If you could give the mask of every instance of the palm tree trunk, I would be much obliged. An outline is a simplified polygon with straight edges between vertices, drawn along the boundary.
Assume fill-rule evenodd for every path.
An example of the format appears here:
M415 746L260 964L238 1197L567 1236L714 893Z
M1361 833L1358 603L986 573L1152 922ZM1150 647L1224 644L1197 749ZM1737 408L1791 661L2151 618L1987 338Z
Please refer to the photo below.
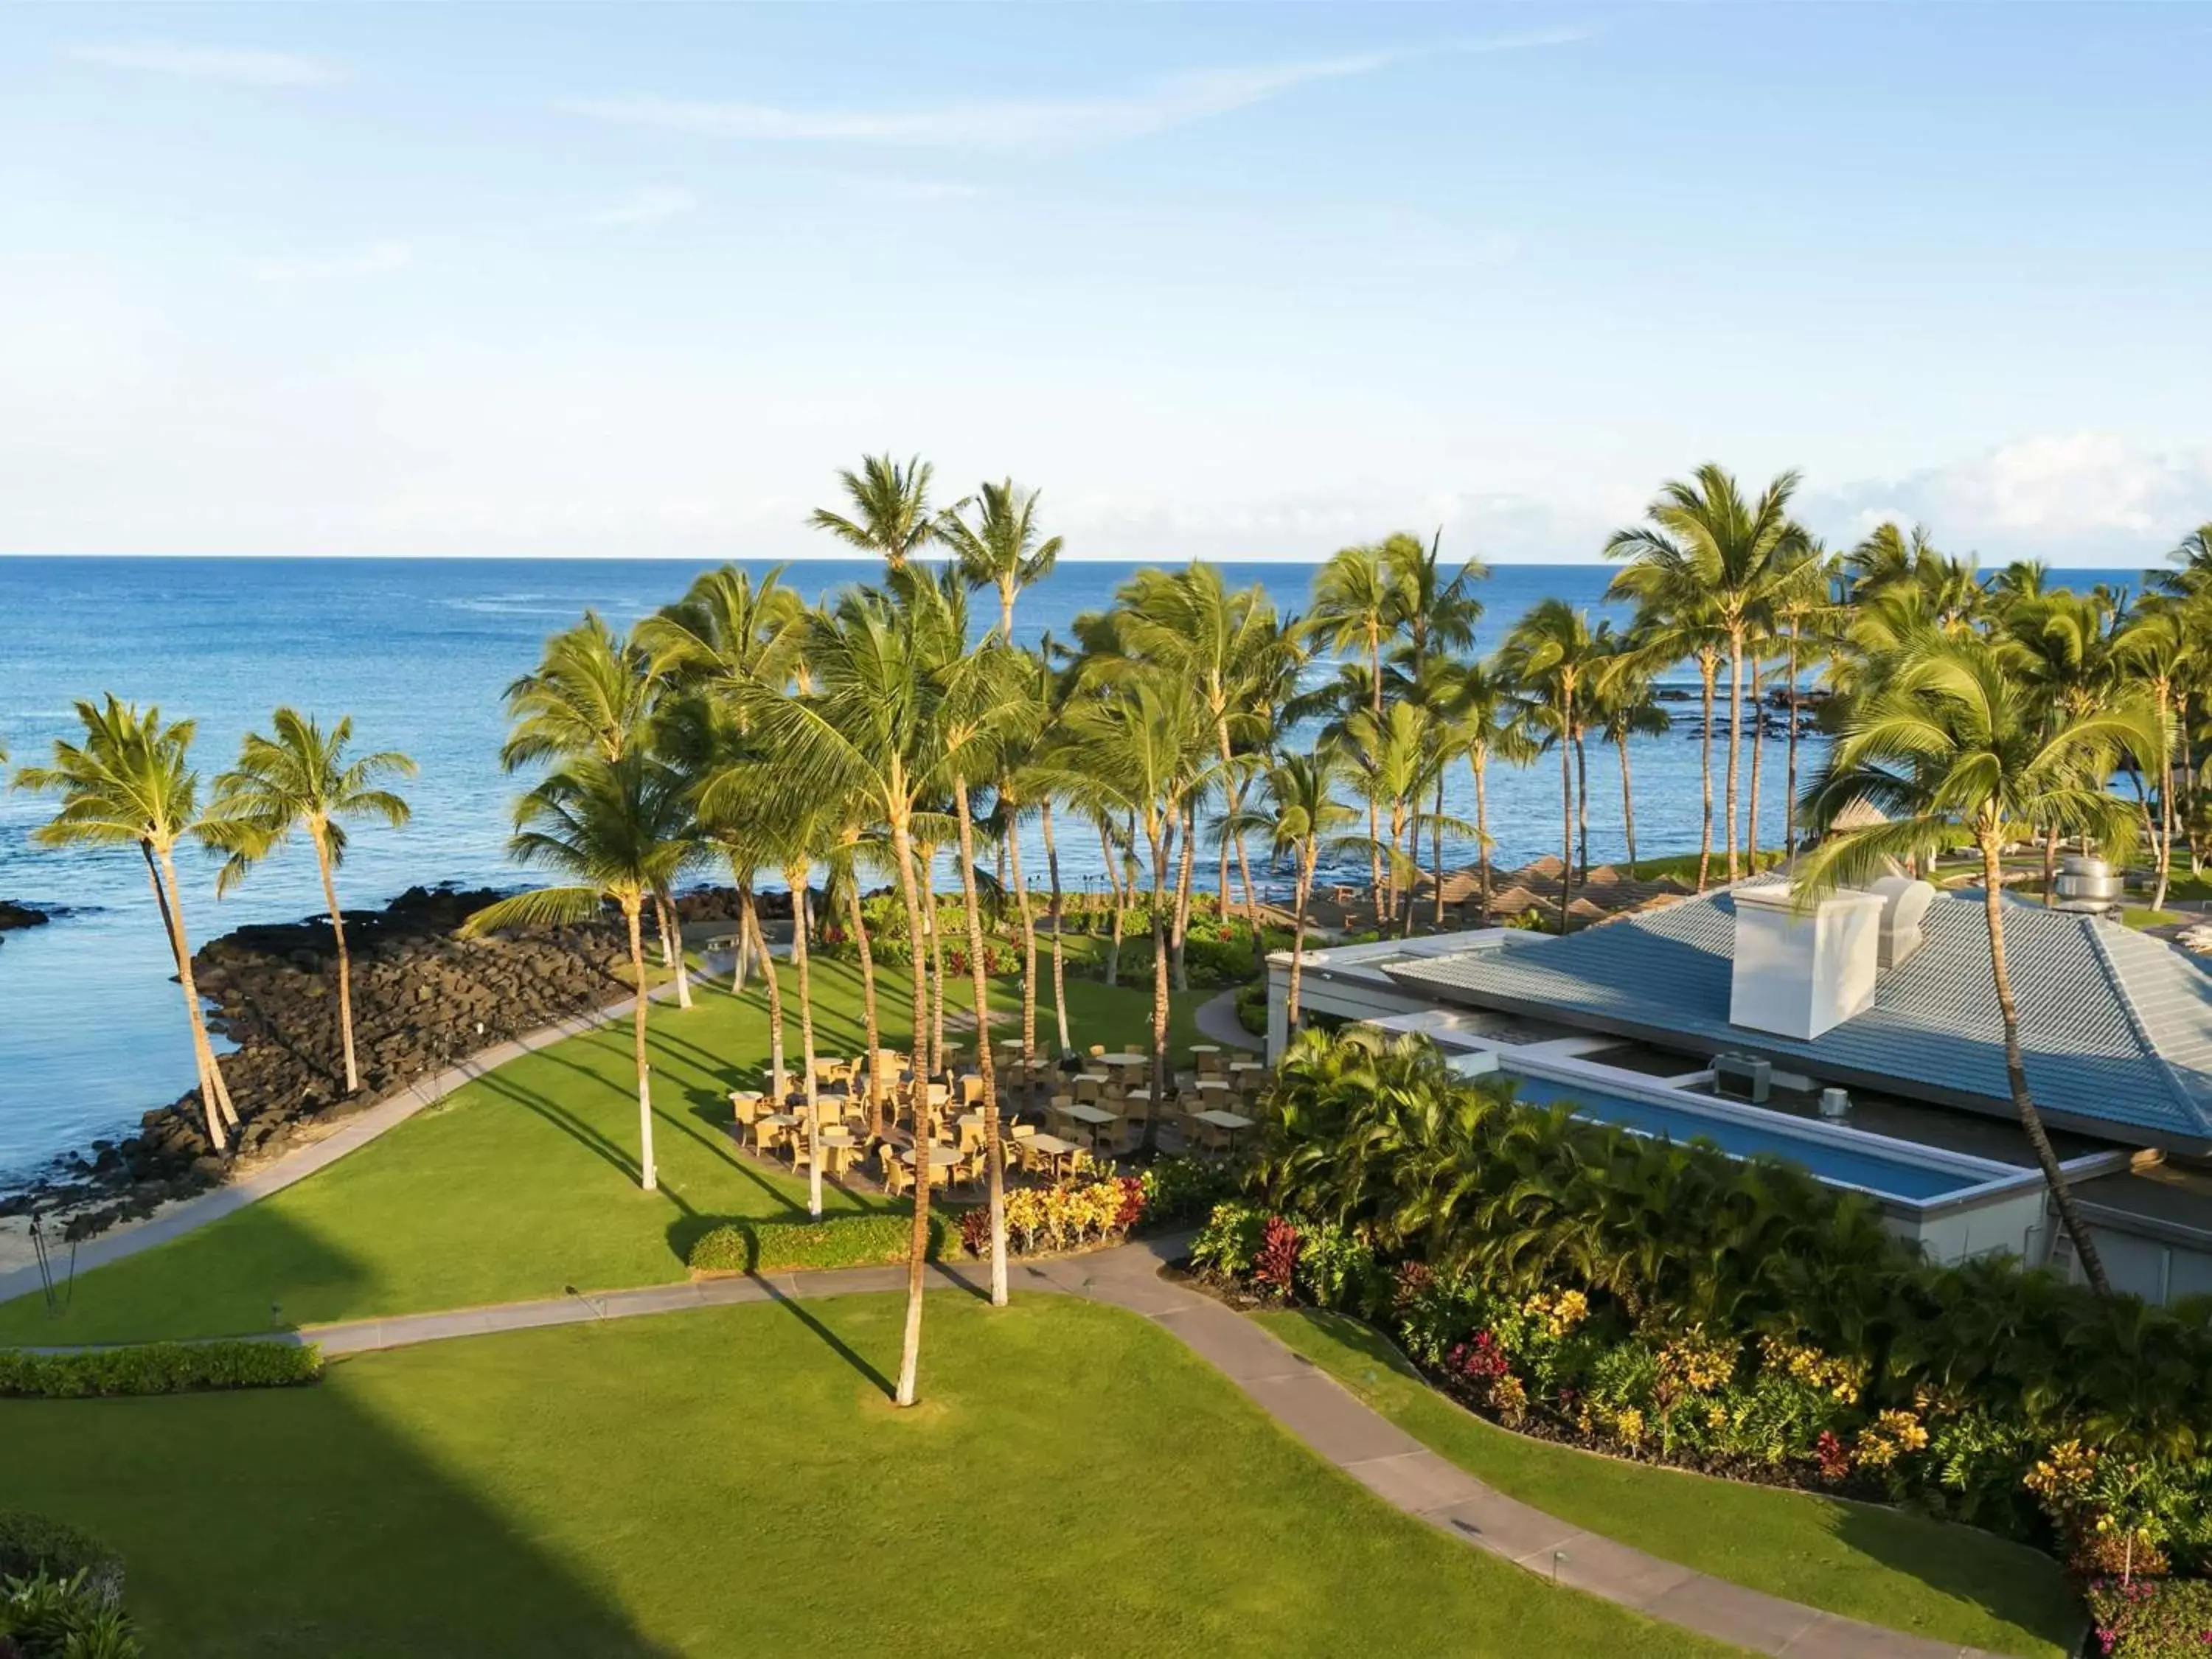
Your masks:
M1586 745L1583 731L1578 726L1573 739L1575 758L1577 835L1577 868L1585 881L1589 869L1589 856L1588 844L1589 812Z
M756 944L762 968L770 1030L769 1093L775 1111L784 1110L790 1088L785 1065L785 1021L780 979L757 917L754 921ZM797 907L794 897L793 908L795 922Z
M1020 860L1018 825L1010 823L1006 842L1010 850L1012 878L1023 938L1023 960L1021 1034L1024 1065L1032 1064L1035 1059L1037 1001L1036 987L1038 956L1035 921Z
M732 870L738 897L738 934L732 986L732 995L743 995L755 936L758 931L750 872L739 872Z
M187 1000L191 1030L203 1068L212 1083L216 1107L224 1123L234 1127L240 1120L208 1035L204 1010L197 990L189 943L181 909L181 896L171 854L165 849L160 854L162 877L168 894L168 910L173 929L172 945L178 961L179 983Z
M929 1238L930 1152L933 1143L922 1053L927 1026L927 998L921 963L922 908L916 883L912 842L902 815L890 819L893 851L915 950L912 1013L914 1026L913 1111L915 1184L909 1247L907 1304L900 1368L894 1397L896 1407L911 1407L916 1400L922 1318L924 1271ZM882 1156L896 1156L887 1146Z
M1151 928L1153 947L1153 977L1152 1099L1156 1107L1165 1100L1169 1073L1167 1036L1170 996L1167 939L1168 855L1162 829L1157 821L1147 823L1147 832L1154 861ZM1146 1155L1155 1151L1159 1116L1157 1110L1147 1115L1141 1146Z
M200 1010L186 953L183 947L184 933L167 896L151 847L142 842L149 880L179 971L179 981L187 1005L195 1065L210 1142L216 1152L226 1151L225 1118L216 1079L211 1071L212 1052L199 1024Z
M1304 926L1314 872L1318 854L1318 838L1310 837L1300 852L1295 898L1293 939L1291 942L1286 1003L1286 1036L1296 1031L1300 1012L1301 973Z
M1618 733L1617 739L1620 766L1625 834L1630 879L1638 879L1638 859L1630 751L1629 732L1624 726Z
M881 1046L878 1012L876 977L872 947L855 871L855 878L847 885L848 916L858 953L862 982L865 1054L862 1069L870 1136L880 1136L883 1127L883 1101L877 1086L877 1054Z
M2078 1213L2070 1188L2029 1091L2020 1041L2018 1017L2006 956L2002 902L2002 865L1999 844L1993 832L1984 832L1980 838L1984 878L1984 905L1993 978L2002 1023L2007 1073L2013 1104L2033 1148L2060 1218L2091 1285L2100 1296L2111 1296L2111 1286L2090 1231Z
M1793 858L1796 850L1796 836L1798 731L1800 714L1798 684L1798 623L1793 618L1790 628L1787 665L1788 680L1787 703L1789 721L1786 757L1785 827L1785 857Z
M942 1077L947 1070L945 1036L945 988L941 933L938 924L937 904L933 885L928 896L929 975L931 1018L929 1052L931 1075Z
M1185 962L1185 945L1190 907L1195 842L1196 812L1194 802L1186 806L1180 820L1181 841L1172 923L1171 950L1174 989L1185 992L1189 988Z
M1064 991L1063 896L1054 829L1051 802L1048 796L1042 801L1041 810L1043 842L1047 857L1050 892L1054 994L1060 1052L1064 1054L1071 1048Z
M346 1091L349 1096L358 1091L360 1085L356 1060L350 992L349 954L336 890L327 843L323 835L318 831L311 834L333 935L336 957L340 1035Z
M989 990L980 908L974 872L972 819L964 778L954 776L953 789L960 840L962 875L971 982L976 1020L977 1065L981 1084L991 1251L991 1300L994 1306L1005 1307L1008 1300L1003 1154L994 1063L989 1030ZM1026 1012L1033 1022L1033 1001L1025 992Z
M1752 749L1746 835L1748 868L1753 874L1757 872L1759 842L1759 817L1763 763L1765 704L1760 684L1761 660L1756 652L1750 659L1750 681L1753 696Z
M2058 826L2054 823L2045 829L2043 842L2041 896L2045 905L2049 907L2055 900L2055 887L2060 835Z
M2160 688L2159 714L2166 738L2161 752L2160 799L2160 832L2158 837L2156 882L2150 906L2154 911L2164 909L2170 882L2172 846L2175 829L2173 743L2164 687Z
M633 1001L633 1042L641 1125L641 1184L643 1190L653 1191L658 1188L653 1152L652 1115L647 1048L647 1023L648 988L647 985L640 901L634 897L623 902L635 988Z
M1701 842L1697 882L1697 892L1703 893L1708 887L1713 842L1713 809L1712 743L1716 665L1711 651L1699 653L1702 702L1701 763L1702 809Z
M1431 872L1435 888L1434 926L1441 933L1446 921L1442 848L1442 826L1444 792L1444 779L1441 765L1437 773L1431 825Z
M1563 702L1560 712L1560 726L1558 742L1562 793L1562 867L1559 878L1559 917L1560 935L1565 936L1569 930L1568 906L1571 896L1573 866L1573 797L1571 761L1571 741L1569 736L1570 706Z
M816 1074L807 916L811 905L811 871L804 866L794 866L786 873L794 895L794 926L792 959L798 995L801 1041L802 1087L808 1124L810 1215L818 1219L822 1213L822 1153L818 1083Z
M1487 830L1486 791L1486 747L1479 744L1470 751L1469 760L1475 787L1478 850L1480 916L1482 927L1490 927L1492 886L1492 846Z
M1011 647L1012 641L1013 615L1018 589L1013 582L1000 582L999 588L1001 616L1000 627L1002 640Z
M678 1008L689 1010L693 1006L690 990L688 972L684 953L679 926L676 923L673 905L661 894L656 893L653 900L659 929L664 967L672 967Z
M1742 689L1743 642L1741 629L1729 631L1730 684L1725 795L1726 810L1725 836L1729 881L1735 883L1740 877L1739 802L1739 754L1741 744L1741 712Z
M1124 890L1106 817L1101 815L1098 823L1101 849L1107 878L1112 890L1113 909L1109 945L1103 968L1103 982L1109 987L1118 984L1119 959L1124 928ZM1062 1047L1064 1054L1068 1047L1063 1024Z

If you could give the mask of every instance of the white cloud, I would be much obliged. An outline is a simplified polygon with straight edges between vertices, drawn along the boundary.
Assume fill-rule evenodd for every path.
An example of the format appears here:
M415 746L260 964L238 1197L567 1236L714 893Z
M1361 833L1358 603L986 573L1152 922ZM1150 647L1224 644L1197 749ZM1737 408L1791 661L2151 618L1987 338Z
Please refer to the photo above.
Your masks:
M1867 482L1818 495L1807 512L1834 538L1855 538L1887 519L1927 524L1940 546L1956 550L1979 549L1986 560L2031 556L2108 562L2118 553L2136 559L2159 556L2191 527L2212 518L2212 445L2155 450L2110 434L2081 432L2028 435L1962 460L1896 480Z
M413 252L407 244L393 240L379 240L356 252L313 258L251 261L246 268L248 274L258 282L277 283L365 276L401 269L412 264Z
M342 77L336 64L296 53L258 49L201 46L163 39L138 38L123 40L74 43L62 48L63 55L75 61L105 67L180 77L273 88L323 85Z
M983 193L978 185L955 180L874 175L850 174L840 176L839 183L857 194L892 201L933 203L975 199Z
M1566 44L1589 37L1589 30L1562 28L1468 41L1416 51L1384 51L1295 63L1228 67L1161 76L1130 91L1061 99L975 100L902 108L804 109L745 101L692 100L645 94L572 100L563 106L568 112L607 122L735 138L787 142L833 142L987 149L1067 149L1146 137L1265 102L1310 84L1365 76L1402 62L1438 55L1503 52Z
M658 224L696 211L702 204L695 192L679 186L652 185L641 187L617 204L586 216L586 223L600 226L639 226Z

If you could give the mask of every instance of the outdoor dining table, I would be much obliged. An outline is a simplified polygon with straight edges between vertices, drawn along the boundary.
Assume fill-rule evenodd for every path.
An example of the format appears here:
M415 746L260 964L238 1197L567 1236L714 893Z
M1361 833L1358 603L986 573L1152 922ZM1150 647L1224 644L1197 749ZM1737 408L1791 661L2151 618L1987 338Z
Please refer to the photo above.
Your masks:
M1073 1143L1057 1136L1042 1133L1029 1137L1023 1144L1034 1152L1044 1155L1054 1174L1057 1175L1059 1162L1070 1157L1080 1149Z
M930 1149L930 1165L933 1170L948 1169L957 1164L962 1156L953 1148L933 1145ZM897 1156L901 1162L911 1168L916 1164L915 1149L910 1146L898 1150Z
M1093 1057L1100 1063L1109 1066L1128 1067L1148 1066L1150 1062L1149 1055L1131 1052L1120 1052Z
M1229 1137L1230 1146L1233 1151L1237 1133L1252 1127L1254 1120L1237 1113L1218 1109L1210 1109L1194 1115L1194 1121L1223 1130Z

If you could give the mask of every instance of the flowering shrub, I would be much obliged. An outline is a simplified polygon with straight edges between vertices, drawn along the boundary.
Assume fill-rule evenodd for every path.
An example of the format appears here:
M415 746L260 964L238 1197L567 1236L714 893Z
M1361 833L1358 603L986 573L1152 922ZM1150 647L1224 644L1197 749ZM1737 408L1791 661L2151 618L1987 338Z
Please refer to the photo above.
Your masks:
M1251 1273L1261 1248L1267 1218L1264 1212L1250 1205L1233 1201L1217 1205L1192 1245L1191 1260L1194 1265L1235 1279Z
M1765 1370L1825 1392L1839 1403L1854 1404L1858 1401L1865 1385L1868 1370L1863 1363L1832 1357L1807 1345L1785 1341L1770 1335L1759 1339L1760 1363Z
M1368 1314L1377 1310L1371 1304L1380 1292L1382 1282L1370 1243L1336 1223L1323 1222L1300 1228L1296 1273L1298 1290L1317 1307Z
M1850 1474L1852 1465L1851 1454L1832 1431L1822 1430L1815 1443L1814 1455L1820 1476L1822 1480L1832 1483L1842 1480Z
M2088 1585L2087 1598L2099 1651L2111 1659L2202 1659L2212 1648L2212 1581L2165 1581L2137 1577L2129 1580L2100 1579Z
M1243 1177L1243 1169L1222 1159L1180 1155L1157 1158L1138 1177L1142 1186L1145 1219L1155 1224L1192 1219L1210 1213L1215 1205L1239 1189Z
M1070 1250L1119 1236L1143 1213L1142 1184L1133 1177L1111 1177L1092 1181L1014 1189L1006 1194L1005 1206L1009 1250L1015 1254ZM979 1255L988 1251L988 1218L980 1250L970 1242L970 1250Z

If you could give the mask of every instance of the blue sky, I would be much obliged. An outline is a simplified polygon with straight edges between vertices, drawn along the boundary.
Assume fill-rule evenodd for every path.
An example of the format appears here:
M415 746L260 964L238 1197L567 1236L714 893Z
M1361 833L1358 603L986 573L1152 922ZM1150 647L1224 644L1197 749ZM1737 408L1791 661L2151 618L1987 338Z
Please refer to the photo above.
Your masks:
M803 520L863 449L926 453L955 489L1006 472L1035 486L1079 556L1312 557L1401 526L1444 526L1453 547L1502 559L1589 558L1665 477L1713 458L1750 478L1801 467L1805 516L1835 543L1894 513L1984 558L2140 566L2212 514L2211 6L1343 5L9 8L0 32L0 551L783 556L822 552Z

